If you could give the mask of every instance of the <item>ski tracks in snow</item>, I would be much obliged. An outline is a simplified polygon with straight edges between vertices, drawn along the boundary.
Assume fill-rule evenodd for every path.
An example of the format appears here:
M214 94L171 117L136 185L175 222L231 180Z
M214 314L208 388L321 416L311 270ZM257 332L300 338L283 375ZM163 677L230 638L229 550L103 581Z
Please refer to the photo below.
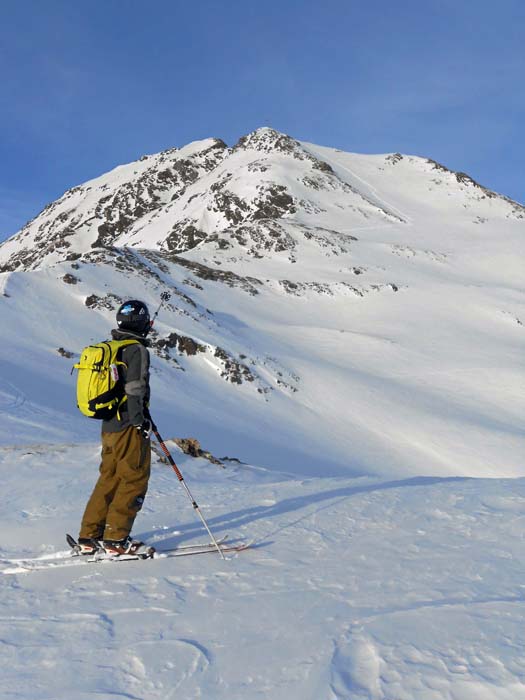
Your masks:
M523 611L522 562L525 502L525 481L419 478L390 481L375 479L273 477L244 467L221 470L204 462L183 463L182 470L188 468L214 533L256 539L262 545L227 563L218 558L161 559L140 563L43 571L0 578L0 636L2 693L7 700L267 700L525 700L525 615ZM28 450L2 452L11 512L4 520L4 536L20 554L36 541L48 548L80 512L90 485L98 459L93 444L34 454L28 466L22 458ZM138 536L192 539L202 535L177 482L161 466L153 471L149 505L140 516ZM51 519L34 507L44 499L61 510ZM33 495L16 488L22 477L35 485ZM7 467L16 460L19 468L15 476Z
M2 649L2 697L11 700L18 698L51 698L55 700L81 700L89 698L125 698L129 700L166 700L195 697L195 690L200 684L200 678L209 668L212 658L210 652L194 639L177 637L174 612L168 607L148 606L144 608L120 608L104 613L67 613L49 616L30 615L6 616L0 618L0 645ZM29 688L34 687L36 674L38 681L37 687L30 693ZM9 628L9 635L3 634ZM54 687L53 695L48 693Z
M321 152L316 149L303 144L303 147L310 152L316 157L326 162L336 171L341 170L348 174L350 178L341 178L348 184L367 201L377 207L386 214L400 220L399 222L408 225L412 225L412 219L408 214L386 200L379 193L376 188L350 168L342 164L339 160L328 157L326 152ZM372 226L368 227L361 227L352 229L352 231L382 228L378 226ZM384 228L389 226L387 223Z
M5 413L11 414L25 404L27 398L25 394L17 389L15 386L6 380L0 379L0 414Z

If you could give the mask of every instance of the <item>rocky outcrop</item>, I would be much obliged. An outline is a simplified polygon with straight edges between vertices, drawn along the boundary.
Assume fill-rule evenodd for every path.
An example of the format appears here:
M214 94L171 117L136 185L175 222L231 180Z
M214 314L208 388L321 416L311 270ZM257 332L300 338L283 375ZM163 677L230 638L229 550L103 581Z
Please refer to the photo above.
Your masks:
M218 459L210 452L202 448L198 439L189 437L191 438L172 438L172 442L176 444L183 453L194 458L202 458L206 459L213 464L224 467L224 461L234 461L239 462L239 460L227 458ZM161 449L156 443L152 443L152 449L156 454L160 462L165 464L169 462Z

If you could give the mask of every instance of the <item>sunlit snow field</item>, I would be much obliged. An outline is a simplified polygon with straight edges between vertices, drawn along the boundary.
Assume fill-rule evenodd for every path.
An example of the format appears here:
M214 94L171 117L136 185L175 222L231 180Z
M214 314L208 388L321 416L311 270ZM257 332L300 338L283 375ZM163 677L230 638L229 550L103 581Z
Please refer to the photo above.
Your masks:
M84 564L69 568L0 576L1 598L2 698L31 700L73 698L223 698L424 700L517 699L525 697L523 542L525 527L525 481L427 477L405 479L296 477L242 465L222 467L185 457L178 462L215 535L254 541L253 548L221 562L218 554L141 562ZM1 512L4 536L0 566L9 569L6 558L45 554L65 548L64 532L74 532L97 468L97 445L1 449L0 456L6 497ZM134 533L161 547L207 539L170 467L156 462L145 510L139 517Z
M7 700L194 700L525 700L524 550L525 508L523 217L517 204L492 195L421 158L356 155L300 143L300 158L271 151L273 132L264 129L192 184L172 204L170 191L162 192L164 210L146 215L114 244L131 247L137 275L110 262L81 261L76 269L54 251L32 269L0 272L0 459L3 493L0 509L0 695ZM144 299L153 310L165 289L174 295L154 325L161 338L173 333L192 338L208 350L192 356L177 352L152 359L152 412L165 438L195 437L217 457L231 457L223 467L183 455L171 441L169 446L215 535L253 543L250 549L222 561L217 554L136 562L100 563L24 572L11 560L65 554L65 532L76 536L84 506L97 477L100 426L77 412L72 364L84 345L107 337L115 316L110 294ZM248 255L210 204L213 185L230 176L229 192L247 200L265 178L285 185L301 207L279 222L290 249ZM40 228L54 217L75 215L79 233L71 238L71 252L88 250L98 232L90 228L97 202L150 169L163 168L181 158L199 161L207 141L119 168L72 192L0 249L0 263L26 244L38 251ZM171 468L154 459L149 495L132 534L162 547L206 541L206 534ZM186 260L260 280L257 294L202 277L180 263L147 257L176 219L194 217L204 231L226 237L223 248L210 240L185 253ZM254 379L240 384L224 379L218 347L253 371ZM316 170L303 153L310 153L333 169ZM85 299L95 293L104 303L88 309ZM77 284L65 284L64 276L75 273ZM325 187L311 192L312 176Z

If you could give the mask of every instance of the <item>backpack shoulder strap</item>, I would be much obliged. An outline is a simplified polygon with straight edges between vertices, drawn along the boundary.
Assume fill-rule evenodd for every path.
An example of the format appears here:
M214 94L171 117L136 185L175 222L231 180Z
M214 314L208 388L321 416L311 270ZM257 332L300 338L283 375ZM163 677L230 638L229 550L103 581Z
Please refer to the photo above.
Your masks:
M122 361L122 350L126 347L131 345L140 344L139 340L129 339L123 340L112 340L107 342L111 349L111 362L117 364L124 364Z

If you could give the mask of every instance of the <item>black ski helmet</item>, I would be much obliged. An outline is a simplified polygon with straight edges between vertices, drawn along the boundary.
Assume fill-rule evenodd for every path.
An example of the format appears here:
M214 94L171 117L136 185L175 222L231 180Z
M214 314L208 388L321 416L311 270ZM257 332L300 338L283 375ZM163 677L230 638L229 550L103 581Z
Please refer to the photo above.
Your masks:
M130 300L123 303L117 312L116 319L119 330L128 331L144 336L149 332L151 325L149 312L146 304L138 300Z

